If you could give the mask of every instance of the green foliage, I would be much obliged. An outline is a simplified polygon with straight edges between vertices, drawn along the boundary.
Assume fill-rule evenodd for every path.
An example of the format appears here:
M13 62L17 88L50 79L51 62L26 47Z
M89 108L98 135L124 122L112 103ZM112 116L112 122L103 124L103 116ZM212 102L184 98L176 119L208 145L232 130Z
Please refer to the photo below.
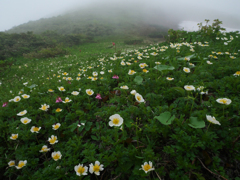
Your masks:
M237 179L240 160L239 150L240 116L239 110L240 100L239 96L240 84L239 74L240 68L240 60L238 52L240 45L237 38L239 33L221 33L219 41L212 40L207 43L199 32L188 33L180 31L181 37L190 37L188 42L170 44L166 42L152 45L133 50L125 51L124 40L114 41L119 52L115 54L115 50L106 47L112 44L112 38L96 43L82 44L76 47L68 48L68 56L55 56L58 46L43 47L35 50L30 59L17 58L16 62L11 66L12 71L1 76L0 93L1 108L0 113L0 173L1 179L79 179L74 168L78 163L88 167L97 160L103 165L104 170L100 171L99 179L180 179L216 179L220 175L226 179ZM85 36L68 35L69 39L65 39L69 44L82 43ZM64 41L56 33L48 32L44 36L52 42ZM27 160L27 164L20 169L7 165L13 159L16 166L20 160ZM112 127L110 121L117 124L119 119L110 119L113 114L117 114L123 118L123 123ZM229 105L217 103L217 99L226 97L232 101ZM146 173L142 169L145 163L152 164L153 170ZM61 151L62 157L55 162L52 152ZM82 179L96 179L96 176L88 171L86 176L81 176ZM206 115L214 117L221 125L208 122ZM53 135L57 137L58 143L51 144L48 139ZM31 119L31 123L25 124L20 120L24 117ZM41 128L38 133L30 131L33 126ZM45 144L50 149L46 152L39 152ZM94 95L87 94L86 89L93 89ZM224 45L225 37L230 39L228 45ZM183 71L184 66L190 69L189 74ZM128 74L130 69L136 72L133 76ZM18 138L12 141L13 134L18 134ZM36 35L24 34L31 39ZM143 97L133 95L134 90ZM148 72L142 70L143 62ZM195 87L191 90L185 87L186 85ZM118 75L119 79L112 79L114 75ZM25 115L21 114L24 110L28 111ZM56 123L62 124L56 129ZM40 59L43 55L50 57ZM121 86L128 86L124 90ZM186 57L191 59L186 62ZM203 41L194 42L198 39ZM125 65L120 64L124 61Z

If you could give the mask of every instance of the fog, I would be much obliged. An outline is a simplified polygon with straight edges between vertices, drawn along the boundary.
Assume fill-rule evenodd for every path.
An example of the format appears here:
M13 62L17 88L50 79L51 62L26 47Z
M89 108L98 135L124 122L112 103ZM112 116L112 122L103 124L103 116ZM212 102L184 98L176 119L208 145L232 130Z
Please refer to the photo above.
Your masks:
M75 11L82 12L90 12L94 15L101 16L109 16L113 18L121 17L134 20L134 18L153 24L163 25L174 29L179 28L183 28L186 30L197 30L197 22L204 22L205 18L211 20L218 19L223 22L223 26L228 28L231 30L235 30L240 29L240 12L238 8L240 5L240 0L203 0L199 1L195 0L36 0L32 1L26 0L0 0L0 31L4 31L18 25L43 18L51 17Z

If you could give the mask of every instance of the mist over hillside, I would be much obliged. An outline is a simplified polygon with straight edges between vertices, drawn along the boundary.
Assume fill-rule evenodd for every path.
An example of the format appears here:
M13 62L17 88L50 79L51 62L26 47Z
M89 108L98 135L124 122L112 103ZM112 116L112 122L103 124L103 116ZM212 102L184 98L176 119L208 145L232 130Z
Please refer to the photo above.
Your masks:
M178 29L179 20L176 18L166 17L164 13L153 8L147 8L142 5L140 6L135 6L131 4L114 3L106 5L107 4L100 4L96 3L96 4L82 8L78 7L63 13L60 15L49 18L43 18L39 20L35 21L31 21L27 23L17 26L5 32L8 33L20 33L30 31L37 34L47 31L55 31L61 34L83 34L96 36L118 34L135 34L146 35L153 32L167 32L168 28Z

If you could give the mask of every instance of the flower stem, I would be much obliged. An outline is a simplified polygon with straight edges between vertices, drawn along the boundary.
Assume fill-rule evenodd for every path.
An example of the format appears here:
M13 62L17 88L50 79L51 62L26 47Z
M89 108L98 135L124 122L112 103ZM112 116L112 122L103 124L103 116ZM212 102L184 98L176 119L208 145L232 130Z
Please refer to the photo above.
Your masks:
M206 134L207 134L209 127L211 123L209 123L209 125L207 129Z

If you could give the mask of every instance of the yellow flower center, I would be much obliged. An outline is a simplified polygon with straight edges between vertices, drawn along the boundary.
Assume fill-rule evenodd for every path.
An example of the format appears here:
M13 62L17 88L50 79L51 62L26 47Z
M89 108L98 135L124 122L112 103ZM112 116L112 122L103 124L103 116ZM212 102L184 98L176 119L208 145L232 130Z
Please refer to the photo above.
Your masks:
M22 122L25 124L29 121L27 119Z
M69 99L65 99L65 102L69 102Z
M114 118L112 122L114 122L112 123L116 125L119 124L119 119L118 118Z
M143 69L143 72L147 72L147 69Z
M55 130L59 128L59 125L55 125L54 128Z
M12 139L17 139L18 135L14 135L13 134Z
M44 105L42 108L42 110L46 110L47 108L48 107Z
M26 95L24 95L23 98L28 98L28 96Z
M42 149L41 150L45 152L47 151L47 148L46 147L42 147Z
M66 71L65 73L62 74L67 75Z
M94 167L93 165L93 171L95 172L99 172L100 168L100 166L96 164L95 165Z
M34 132L39 131L39 128L38 127L34 127L33 130Z
M226 104L227 102L227 100L223 99L221 99L220 102L223 102L221 103Z
M81 166L80 166L77 171L79 174L83 174L85 170L85 168Z
M61 86L60 91L63 91L65 89L62 87Z
M20 114L25 114L25 112L20 112Z
M23 162L22 162L18 164L18 167L21 168L26 164Z
M53 157L54 160L58 160L60 157L60 155L59 154L55 154Z
M91 91L87 91L88 96L89 95L92 95L92 92Z
M141 97L139 96L137 96L137 100L140 101L141 99Z
M48 141L52 144L55 143L56 139L55 137L51 139Z
M8 165L10 166L14 166L15 164L15 162L12 162Z
M62 109L58 108L57 107L56 112L60 112L61 110Z
M234 74L239 75L240 75L240 71L238 71Z
M16 101L19 101L21 99L17 98L16 97Z
M143 166L144 171L149 171L147 170L151 169L151 166L148 164L147 164Z

